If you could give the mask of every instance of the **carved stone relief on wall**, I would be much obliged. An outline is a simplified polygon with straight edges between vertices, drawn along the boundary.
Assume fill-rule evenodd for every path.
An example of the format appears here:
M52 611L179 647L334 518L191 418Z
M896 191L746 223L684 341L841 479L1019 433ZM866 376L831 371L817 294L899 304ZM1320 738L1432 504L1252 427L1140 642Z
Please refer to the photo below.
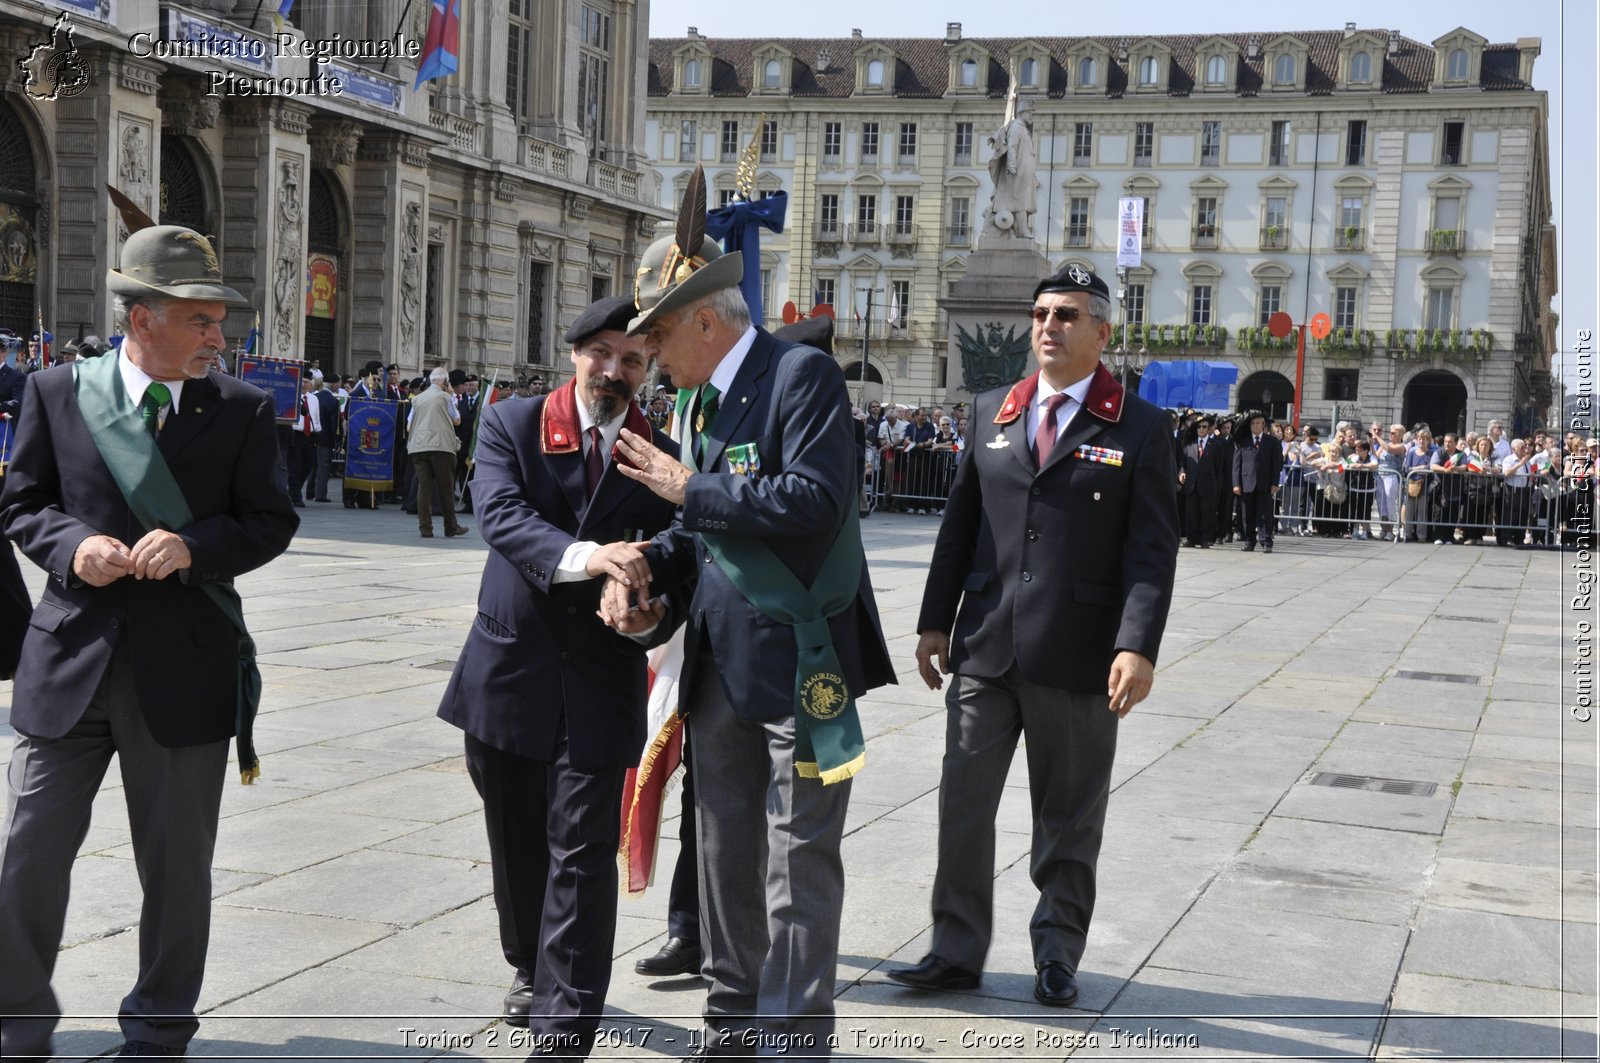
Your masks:
M287 357L298 354L294 347L296 319L304 315L303 278L304 268L300 237L302 218L301 194L302 182L302 163L300 159L284 158L280 161L279 188L276 207L276 254L274 272L274 290L276 354Z

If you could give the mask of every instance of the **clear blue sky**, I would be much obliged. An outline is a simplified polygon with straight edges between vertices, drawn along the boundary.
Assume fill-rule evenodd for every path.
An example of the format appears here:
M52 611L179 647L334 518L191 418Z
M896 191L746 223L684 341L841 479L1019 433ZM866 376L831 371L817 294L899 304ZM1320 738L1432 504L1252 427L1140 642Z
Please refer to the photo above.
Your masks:
M857 27L870 37L943 37L946 21L960 21L968 36L1055 36L1152 33L1277 32L1340 28L1349 20L1361 27L1395 29L1416 40L1431 41L1461 25L1498 43L1525 37L1542 37L1544 51L1535 66L1535 86L1550 94L1552 181L1559 257L1559 291L1554 304L1561 316L1562 350L1571 351L1576 328L1596 329L1599 300L1596 266L1600 245L1596 216L1599 185L1596 56L1600 54L1595 0L1455 0L1449 4L1416 0L1343 0L1339 4L1296 2L1251 8L1236 16L1219 15L1217 8L1187 0L1147 0L1137 5L1079 5L1056 10L1035 0L985 0L981 4L951 3L943 10L922 0L810 0L790 5L706 5L703 0L649 0L652 35L683 36L690 25L711 37L777 37L844 36Z

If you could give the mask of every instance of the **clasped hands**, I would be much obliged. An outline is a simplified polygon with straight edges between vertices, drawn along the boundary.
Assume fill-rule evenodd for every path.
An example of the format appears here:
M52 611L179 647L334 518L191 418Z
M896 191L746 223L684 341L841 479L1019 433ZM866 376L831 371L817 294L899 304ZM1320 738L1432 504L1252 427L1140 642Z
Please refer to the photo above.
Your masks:
M73 558L72 569L75 576L90 587L104 587L127 575L137 579L164 579L173 574L190 568L193 562L190 552L182 537L168 530L158 529L145 534L131 549L115 537L99 534L87 537L78 546Z
M592 577L605 577L597 617L620 634L631 635L647 631L665 619L665 602L650 596L651 571L643 552L649 543L639 542L617 542L600 546L591 554L585 570Z

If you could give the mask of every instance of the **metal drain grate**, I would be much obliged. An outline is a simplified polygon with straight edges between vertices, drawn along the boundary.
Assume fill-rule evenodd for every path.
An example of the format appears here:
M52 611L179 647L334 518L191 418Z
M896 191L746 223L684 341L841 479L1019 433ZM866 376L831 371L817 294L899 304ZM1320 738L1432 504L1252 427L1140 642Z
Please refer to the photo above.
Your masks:
M1400 780L1323 772L1319 772L1312 778L1311 785L1379 792L1398 795L1428 797L1436 792L1438 784L1425 782Z
M1436 620L1470 622L1490 624L1500 624L1499 619L1488 617L1479 617L1452 615L1435 614L1432 619Z
M1447 673L1441 673L1421 671L1399 670L1394 673L1395 678L1424 681L1447 682L1474 685L1481 685L1484 677Z
M417 666L421 668L448 672L453 671L456 662L452 661L439 661L428 664Z

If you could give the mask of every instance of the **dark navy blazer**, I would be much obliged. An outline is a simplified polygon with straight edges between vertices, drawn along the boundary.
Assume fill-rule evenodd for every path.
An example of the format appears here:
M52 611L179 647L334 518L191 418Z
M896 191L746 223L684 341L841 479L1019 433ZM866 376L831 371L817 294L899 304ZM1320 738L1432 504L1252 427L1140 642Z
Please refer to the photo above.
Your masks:
M705 457L708 472L690 477L678 525L656 538L648 553L656 580L672 588L699 577L689 613L681 694L693 689L694 673L707 651L712 656L732 707L743 718L769 721L793 714L797 647L792 627L773 621L743 597L698 540L699 531L760 537L806 586L814 580L859 493L862 461L842 372L832 357L814 348L784 343L758 328L756 339L718 408ZM866 564L863 559L856 601L830 621L833 645L854 695L896 681L879 624ZM727 472L726 448L753 443L757 446L760 471L747 476Z
M476 616L437 715L496 749L538 760L551 761L564 716L572 766L588 769L635 766L644 747L647 682L645 646L606 627L597 615L602 579L553 583L561 555L576 541L612 542L654 535L670 523L674 507L608 465L592 503L588 502L583 457L574 425L557 453L547 453L541 426L552 396L496 403L482 411L472 493L481 533L490 548L481 583ZM664 434L655 434L656 445L676 456L677 448ZM670 616L651 641L665 641L673 626Z
M286 549L298 525L281 471L272 402L263 391L217 372L184 382L179 411L168 418L157 442L194 515L193 523L178 530L194 559L189 579L137 580L126 576L101 589L83 584L72 575L72 559L81 541L94 534L108 534L132 547L148 530L138 526L95 445L78 407L70 364L30 375L16 445L0 499L0 525L27 557L49 573L43 596L33 611L14 685L12 725L23 733L52 740L66 734L86 710L119 638L127 640L139 696L151 733L162 746L174 747L215 742L234 735L238 662L236 629L198 584L237 576L267 563Z
M1115 652L1133 650L1155 662L1171 601L1178 549L1175 468L1169 418L1164 411L1126 391L1101 366L1082 407L1062 433L1042 470L1037 468L1028 444L1026 410L1035 392L1031 377L1013 388L1021 397L996 389L974 399L968 449L958 467L933 555L917 629L951 635L950 669L969 675L998 679L1016 662L1024 678L1046 687L1103 694Z

